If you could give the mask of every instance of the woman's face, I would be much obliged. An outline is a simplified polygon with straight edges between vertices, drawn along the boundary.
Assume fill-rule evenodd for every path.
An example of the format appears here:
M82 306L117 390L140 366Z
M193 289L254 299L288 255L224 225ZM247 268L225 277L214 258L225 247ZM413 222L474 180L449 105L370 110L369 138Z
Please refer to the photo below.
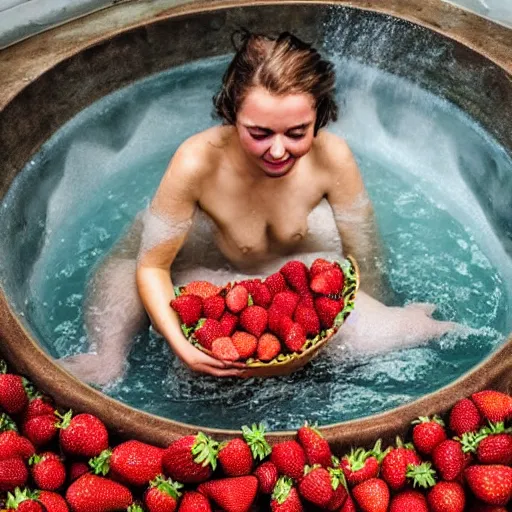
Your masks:
M236 126L242 148L248 157L269 177L280 177L290 172L297 160L308 152L311 148L314 137L314 128L316 117L316 113L313 96L306 94L273 95L262 87L253 87L249 91L238 112Z

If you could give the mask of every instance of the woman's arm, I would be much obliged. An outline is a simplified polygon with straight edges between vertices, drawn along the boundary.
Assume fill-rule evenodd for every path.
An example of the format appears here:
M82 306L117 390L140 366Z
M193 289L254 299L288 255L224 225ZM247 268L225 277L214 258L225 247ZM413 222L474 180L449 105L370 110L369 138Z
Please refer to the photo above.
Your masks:
M197 202L201 180L201 162L186 146L179 149L173 159L145 215L144 226L138 260L136 277L139 294L154 327L167 341L175 354L193 370L216 376L235 376L239 374L236 363L223 362L205 354L193 346L182 333L178 316L170 306L170 302L175 296L170 271L171 265L184 242L191 225Z

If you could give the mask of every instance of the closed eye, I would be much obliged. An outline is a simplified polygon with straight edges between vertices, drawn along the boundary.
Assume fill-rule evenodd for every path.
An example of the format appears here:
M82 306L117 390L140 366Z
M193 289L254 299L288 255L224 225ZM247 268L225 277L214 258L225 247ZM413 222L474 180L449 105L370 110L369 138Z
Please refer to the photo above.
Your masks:
M303 138L305 135L305 133L291 133L287 134L288 137L297 140Z

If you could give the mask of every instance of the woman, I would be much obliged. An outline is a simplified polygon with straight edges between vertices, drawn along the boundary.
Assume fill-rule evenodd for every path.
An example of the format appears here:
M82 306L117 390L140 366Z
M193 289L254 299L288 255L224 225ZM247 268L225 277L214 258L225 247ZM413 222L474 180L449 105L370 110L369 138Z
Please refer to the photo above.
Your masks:
M130 232L96 274L86 313L87 330L94 340L96 353L72 357L63 361L64 366L84 380L102 384L121 374L132 336L140 329L148 315L154 328L163 335L176 355L194 371L219 376L237 376L242 365L213 359L191 345L182 334L177 316L168 305L173 296L173 276L169 271L199 213L207 216L213 224L216 245L228 261L240 268L264 273L265 265L292 254L310 251L318 242L308 230L308 218L314 209L327 200L345 252L354 256L361 266L363 292L359 294L356 308L359 318L373 318L377 325L388 320L387 343L398 337L411 343L445 333L453 324L431 320L430 307L388 308L376 300L383 293L380 275L377 269L378 239L371 205L355 160L345 141L321 129L338 116L334 96L335 78L332 65L321 58L317 51L288 33L283 33L277 39L246 33L242 34L240 47L224 76L221 90L214 99L216 110L224 123L196 135L184 142L176 152L147 211L137 219ZM358 346L372 338L372 326L357 320L341 330L349 334L345 342ZM131 287L120 289L118 277L131 273L135 276ZM386 343L382 338L375 341L378 346Z

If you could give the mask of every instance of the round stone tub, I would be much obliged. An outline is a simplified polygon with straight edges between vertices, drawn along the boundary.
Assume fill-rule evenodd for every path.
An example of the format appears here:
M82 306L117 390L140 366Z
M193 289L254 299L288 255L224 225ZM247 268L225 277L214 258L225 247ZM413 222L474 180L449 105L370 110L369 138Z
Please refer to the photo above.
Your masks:
M178 2L169 0L122 3L29 39L0 52L0 195L4 196L18 173L38 149L58 128L80 111L103 96L146 76L192 60L232 52L230 34L239 27L248 27L254 31L273 33L288 30L320 45L325 28L335 16L344 22L343 51L362 62L408 78L431 92L452 102L483 126L507 151L512 153L512 31L437 0L376 0L279 2L261 1ZM2 288L0 292L0 330L2 354L19 372L28 376L39 388L52 395L60 406L95 414L123 437L131 437L164 446L177 437L201 430L220 438L235 436L237 432L181 423L139 411L114 400L79 381L55 364L29 332L29 326L17 317ZM512 342L511 338L489 357L460 378L436 392L390 411L360 419L322 427L324 435L337 448L352 444L369 444L379 437L390 439L404 432L414 417L446 411L460 398L487 387L512 391ZM467 176L487 216L509 253L512 249L512 179L491 170L483 176ZM381 25L392 23L394 28L383 44L361 44L361 36L378 38ZM487 186L503 190L503 199L498 206L488 200ZM294 432L279 431L268 434L273 443L294 436ZM425 50L445 49L437 59L423 58Z

